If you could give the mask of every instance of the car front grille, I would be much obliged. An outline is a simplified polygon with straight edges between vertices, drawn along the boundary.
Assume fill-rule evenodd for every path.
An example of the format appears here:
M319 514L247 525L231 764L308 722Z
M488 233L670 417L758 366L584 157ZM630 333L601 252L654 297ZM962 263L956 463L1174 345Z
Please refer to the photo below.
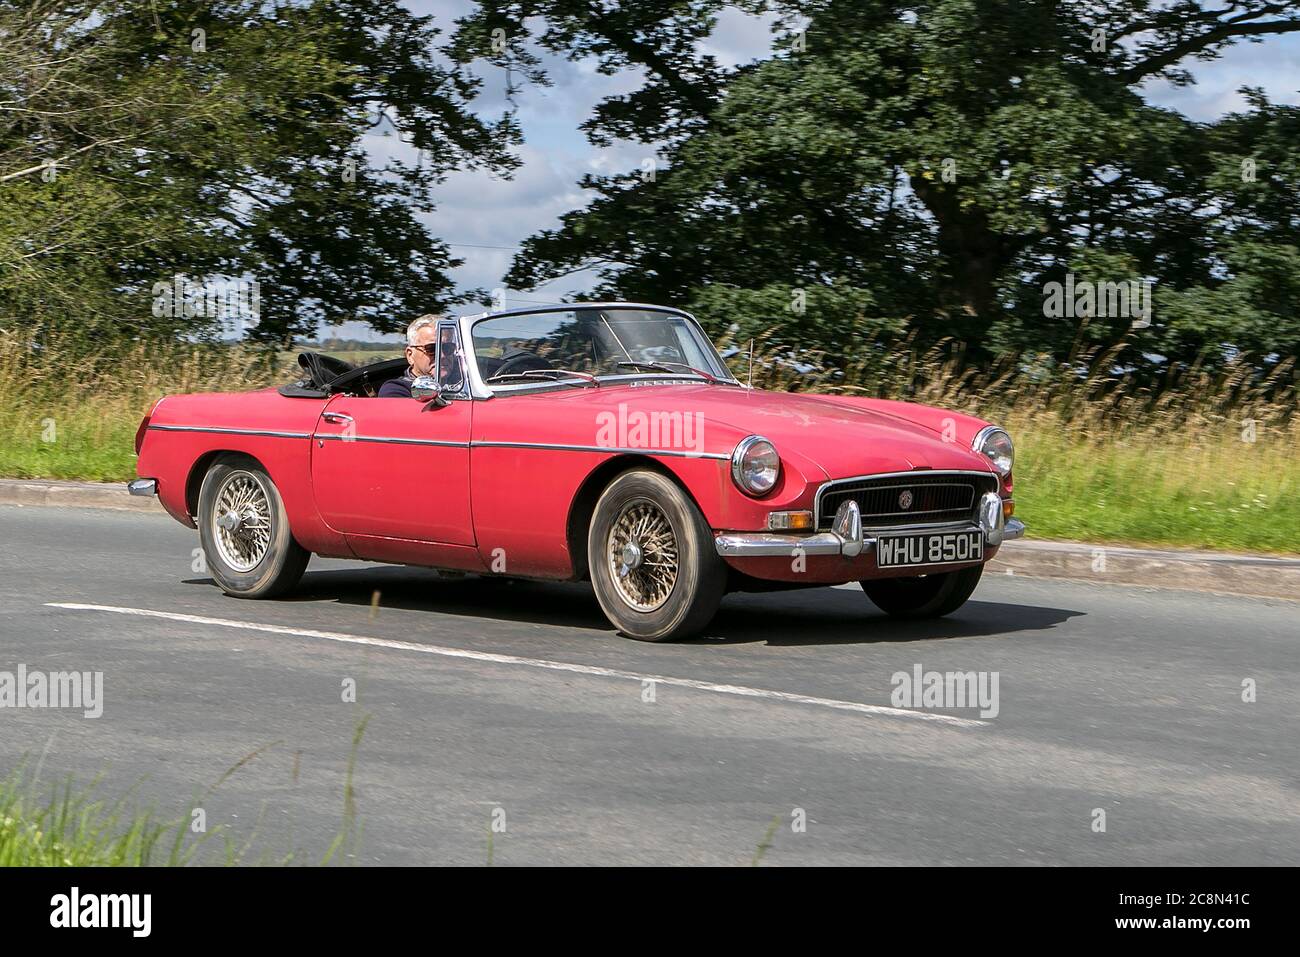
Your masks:
M983 473L930 473L922 471L894 475L856 478L833 481L823 486L818 499L817 530L830 530L838 508L849 498L857 502L865 529L952 523L976 520L978 499L986 492L999 490L996 475Z

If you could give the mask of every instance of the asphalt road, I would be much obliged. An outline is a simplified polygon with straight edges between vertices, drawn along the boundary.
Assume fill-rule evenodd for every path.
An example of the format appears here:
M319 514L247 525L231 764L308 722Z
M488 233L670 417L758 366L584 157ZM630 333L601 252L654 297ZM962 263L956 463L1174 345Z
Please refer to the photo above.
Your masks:
M104 713L95 720L69 710L0 708L0 778L26 757L43 784L103 775L97 791L179 814L246 755L258 752L201 800L209 823L250 844L249 860L294 853L299 861L317 861L341 828L349 747L360 717L370 715L356 758L357 863L475 865L491 854L496 864L746 864L776 819L763 864L1300 864L1300 721L1300 603L988 575L969 604L944 622L898 625L877 614L855 587L728 597L707 638L670 646L645 645L616 637L585 587L472 579L446 581L420 570L314 560L299 592L285 601L247 602L227 598L191 566L198 535L162 517L103 511L0 507L0 671L103 671ZM976 709L893 711L891 675L922 670L998 672L999 713L983 720ZM1256 682L1257 701L1241 701L1245 678ZM356 681L356 704L342 700L346 679ZM1094 831L1095 808L1105 810L1105 832Z

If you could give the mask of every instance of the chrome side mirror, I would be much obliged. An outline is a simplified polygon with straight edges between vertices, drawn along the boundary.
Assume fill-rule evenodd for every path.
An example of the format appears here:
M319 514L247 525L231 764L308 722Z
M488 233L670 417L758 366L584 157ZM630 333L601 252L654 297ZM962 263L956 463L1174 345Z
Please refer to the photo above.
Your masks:
M431 375L425 375L414 378L411 388L411 393L413 398L426 401L441 396L441 389L437 378Z
M443 395L443 389L437 377L432 375L425 375L414 378L411 388L412 397L426 403L425 409L440 408L448 404L448 400Z

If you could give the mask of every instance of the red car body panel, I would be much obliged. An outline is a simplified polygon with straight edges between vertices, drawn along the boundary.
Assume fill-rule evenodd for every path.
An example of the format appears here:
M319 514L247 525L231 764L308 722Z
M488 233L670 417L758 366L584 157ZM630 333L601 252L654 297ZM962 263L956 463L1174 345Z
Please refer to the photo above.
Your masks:
M458 399L432 408L413 400L354 397L290 398L272 389L252 393L180 395L161 400L146 422L137 473L156 480L160 501L173 517L192 526L199 481L213 455L224 451L241 452L261 461L282 495L294 536L305 549L323 555L554 579L580 577L586 532L579 519L612 471L640 460L666 471L690 494L714 531L764 531L771 511L812 509L818 487L827 480L915 470L964 470L995 474L987 458L970 447L984 420L922 405L854 397L775 393L682 379L603 382L598 388L551 388L484 399ZM757 578L812 584L851 581L879 574L873 554L856 557L810 556L799 573L782 557L726 558L735 569ZM759 499L742 493L731 480L730 457L738 442L752 433L771 439L781 455L782 473L776 489ZM1003 498L1010 497L1010 478L1003 482Z

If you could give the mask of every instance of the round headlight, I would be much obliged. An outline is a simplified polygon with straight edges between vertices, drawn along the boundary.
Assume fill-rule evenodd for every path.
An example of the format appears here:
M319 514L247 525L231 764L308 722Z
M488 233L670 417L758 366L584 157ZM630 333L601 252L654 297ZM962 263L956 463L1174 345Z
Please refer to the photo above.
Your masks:
M740 442L734 451L731 460L733 480L740 489L751 495L760 496L769 492L776 486L780 472L780 459L773 444L762 436L751 435Z
M1011 438L1007 432L1000 428L991 426L983 429L977 434L973 444L974 449L989 458L997 472L1004 477L1011 473L1014 462L1014 448Z

